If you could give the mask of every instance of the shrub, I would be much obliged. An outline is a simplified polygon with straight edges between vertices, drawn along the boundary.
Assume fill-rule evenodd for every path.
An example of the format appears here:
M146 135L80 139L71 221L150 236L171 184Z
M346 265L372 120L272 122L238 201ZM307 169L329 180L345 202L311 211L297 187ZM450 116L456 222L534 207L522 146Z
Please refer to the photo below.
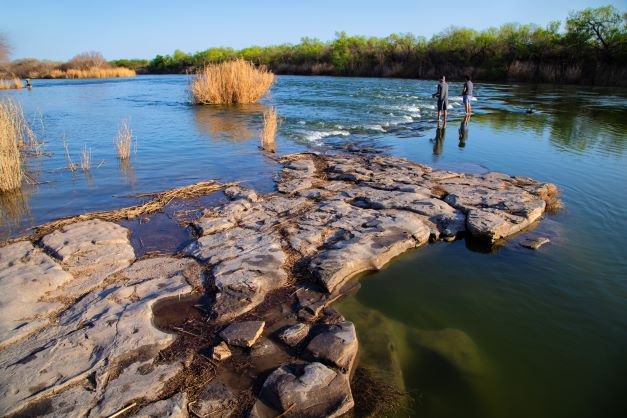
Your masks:
M192 81L190 88L194 102L198 104L243 104L254 103L267 93L275 80L275 75L264 67L257 68L250 62L242 59L209 65L200 70Z
M15 78L11 80L0 80L0 90L15 89L20 89L24 87L24 86L21 80L17 78Z

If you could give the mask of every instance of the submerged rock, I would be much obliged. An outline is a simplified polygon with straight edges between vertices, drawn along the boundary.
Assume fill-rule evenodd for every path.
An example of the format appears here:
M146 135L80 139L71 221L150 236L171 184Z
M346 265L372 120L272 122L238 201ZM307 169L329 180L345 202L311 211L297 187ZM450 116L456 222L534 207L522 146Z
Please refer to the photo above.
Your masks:
M252 347L261 335L265 326L265 322L261 321L246 321L232 324L226 327L219 335L230 345L242 347Z
M534 238L526 239L520 243L520 245L526 248L537 250L542 246L549 243L550 239L546 237L538 237Z

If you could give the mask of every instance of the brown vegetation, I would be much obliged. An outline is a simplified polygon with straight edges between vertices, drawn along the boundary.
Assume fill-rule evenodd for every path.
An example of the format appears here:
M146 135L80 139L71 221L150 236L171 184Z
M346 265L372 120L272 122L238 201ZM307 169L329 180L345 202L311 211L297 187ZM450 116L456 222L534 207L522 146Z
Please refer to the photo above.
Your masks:
M133 137L132 132L129 126L127 119L124 119L119 126L117 134L114 140L114 144L117 156L122 160L126 160L130 159L131 153L131 146L133 141Z
M136 71L121 67L102 68L92 67L93 68L81 69L66 69L68 70L54 69L43 78L50 78L75 79L98 78L114 78L135 77Z
M20 126L19 114L15 113L17 109L12 101L0 101L0 193L18 189L21 187L23 172L18 144L19 139L21 135Z
M261 147L265 150L274 152L276 149L276 142L275 142L278 123L278 118L277 113L275 109L271 107L263 113L263 127L261 135Z
M200 104L247 104L256 102L267 93L275 80L275 75L264 67L255 67L251 62L241 59L216 64L212 64L199 71L191 83L190 89L195 103Z
M16 89L20 89L24 87L24 85L20 79L16 78L15 78L11 80L0 80L0 90Z

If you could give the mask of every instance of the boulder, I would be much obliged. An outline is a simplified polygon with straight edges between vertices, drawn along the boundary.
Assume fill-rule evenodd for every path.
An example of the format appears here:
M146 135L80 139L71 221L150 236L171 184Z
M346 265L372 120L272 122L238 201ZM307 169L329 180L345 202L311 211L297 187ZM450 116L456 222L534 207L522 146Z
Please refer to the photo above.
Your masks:
M281 413L283 417L338 417L350 411L354 404L347 376L331 369L319 363L285 365L278 368L264 381L259 397Z
M172 397L149 404L145 406L134 414L133 416L137 418L185 418L189 417L187 410L188 401L185 393L181 392Z
M220 337L223 338L226 343L233 346L246 347L252 347L263 332L266 323L262 321L247 321L245 322L240 322L229 325L220 333Z
M355 328L352 322L346 321L340 323L322 326L317 335L311 340L307 346L307 351L316 359L339 368L346 372L351 370L358 351L358 343Z

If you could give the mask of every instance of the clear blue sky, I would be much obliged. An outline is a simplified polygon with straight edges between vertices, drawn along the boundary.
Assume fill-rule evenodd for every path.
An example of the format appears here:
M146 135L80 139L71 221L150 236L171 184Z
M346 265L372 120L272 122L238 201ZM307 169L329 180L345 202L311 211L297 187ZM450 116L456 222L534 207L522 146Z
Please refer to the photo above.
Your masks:
M336 31L345 31L349 34L373 36L384 36L391 33L408 32L428 37L451 25L481 29L509 22L545 24L552 20L564 21L570 10L613 4L623 12L627 11L627 0L521 0L517 1L451 0L424 1L420 0L314 0L310 1L246 0L207 0L203 1L145 0L106 0L102 1L80 0L49 0L3 1L0 5L0 32L7 34L13 47L12 59L31 57L66 61L78 52L94 50L102 52L108 59L125 58L151 58L158 54L170 54L176 49L193 52L215 46L229 46L237 48L253 45L266 45L290 42L295 43L303 36L317 37L323 40L332 39Z

